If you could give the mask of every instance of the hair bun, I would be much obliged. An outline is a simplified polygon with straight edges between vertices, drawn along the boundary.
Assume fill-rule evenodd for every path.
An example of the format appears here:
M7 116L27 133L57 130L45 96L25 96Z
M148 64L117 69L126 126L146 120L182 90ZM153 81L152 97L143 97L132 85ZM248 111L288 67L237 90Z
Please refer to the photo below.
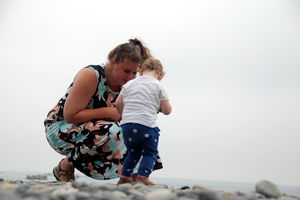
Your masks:
M144 54L143 46L141 42L137 39L136 38L134 39L129 39L129 43L132 44L140 53L142 57Z

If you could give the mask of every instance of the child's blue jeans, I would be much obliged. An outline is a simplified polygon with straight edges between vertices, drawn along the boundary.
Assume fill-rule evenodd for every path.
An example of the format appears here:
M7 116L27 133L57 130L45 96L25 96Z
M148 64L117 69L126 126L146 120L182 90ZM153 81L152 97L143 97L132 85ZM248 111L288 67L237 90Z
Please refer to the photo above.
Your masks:
M159 133L160 129L158 127L152 128L140 124L134 123L128 123L121 125L124 142L127 148L128 154L125 159L122 170L122 176L132 176L133 171L142 156L138 170L138 175L140 175L148 177L151 173L153 169L158 153L158 145Z

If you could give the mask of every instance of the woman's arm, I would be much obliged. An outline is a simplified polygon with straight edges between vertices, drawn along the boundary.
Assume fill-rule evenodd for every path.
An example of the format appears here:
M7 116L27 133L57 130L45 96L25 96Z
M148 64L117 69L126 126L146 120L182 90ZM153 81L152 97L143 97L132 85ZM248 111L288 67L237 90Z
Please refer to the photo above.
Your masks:
M115 106L116 104L116 108L120 115L122 115L123 107L124 106L123 103L123 95L120 94L117 99L116 102Z
M168 100L164 101L161 101L160 106L160 110L163 114L168 115L171 113L172 109L172 108Z
M64 116L65 120L69 123L79 123L87 121L94 119L101 119L108 118L116 121L120 119L120 116L116 109L112 107L106 107L94 109L86 109L87 106L95 91L97 87L97 80L95 72L92 69L84 68L77 74L74 80L72 89L69 94L66 100L64 108Z

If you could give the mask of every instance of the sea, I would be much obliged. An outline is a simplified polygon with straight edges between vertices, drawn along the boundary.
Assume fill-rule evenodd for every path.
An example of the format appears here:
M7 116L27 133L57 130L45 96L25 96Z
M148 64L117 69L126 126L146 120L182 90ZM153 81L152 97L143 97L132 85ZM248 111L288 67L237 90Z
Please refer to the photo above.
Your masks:
M162 184L166 185L170 188L179 189L183 187L183 186L187 186L191 188L194 185L200 185L208 189L215 190L241 192L255 192L255 183L234 182L224 181L206 180L184 179L171 178L155 177L154 176L150 178L154 182L158 184ZM40 180L42 181L49 182L56 181L55 177L51 173L35 172L8 171L7 171L0 171L0 178L3 178L5 180L17 180L28 181L25 176L38 175L45 175L47 178L47 180ZM300 186L284 185L277 185L281 193L289 195L300 195ZM92 179L82 174L76 174L76 181L81 182L91 183L96 182L116 184L118 179L107 180L103 180L99 181L99 180Z

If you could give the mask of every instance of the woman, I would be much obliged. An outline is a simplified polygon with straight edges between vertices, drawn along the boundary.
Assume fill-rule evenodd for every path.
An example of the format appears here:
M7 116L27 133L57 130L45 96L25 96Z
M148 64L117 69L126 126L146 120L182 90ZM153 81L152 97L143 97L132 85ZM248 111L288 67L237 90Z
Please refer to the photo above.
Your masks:
M122 86L128 81L135 78L139 65L147 58L152 57L148 48L144 46L140 40L136 39L130 39L128 43L124 43L117 46L108 54L108 61L104 66L96 65L91 65L84 68L76 75L73 82L68 89L64 97L61 98L57 104L48 114L44 123L46 131L46 136L49 143L54 150L65 156L53 170L54 175L58 181L70 181L74 180L74 167L89 177L102 180L116 178L120 175L123 160L126 154L126 149L124 145L119 126L120 115L114 105L116 99ZM162 168L161 163L157 161L156 169Z

